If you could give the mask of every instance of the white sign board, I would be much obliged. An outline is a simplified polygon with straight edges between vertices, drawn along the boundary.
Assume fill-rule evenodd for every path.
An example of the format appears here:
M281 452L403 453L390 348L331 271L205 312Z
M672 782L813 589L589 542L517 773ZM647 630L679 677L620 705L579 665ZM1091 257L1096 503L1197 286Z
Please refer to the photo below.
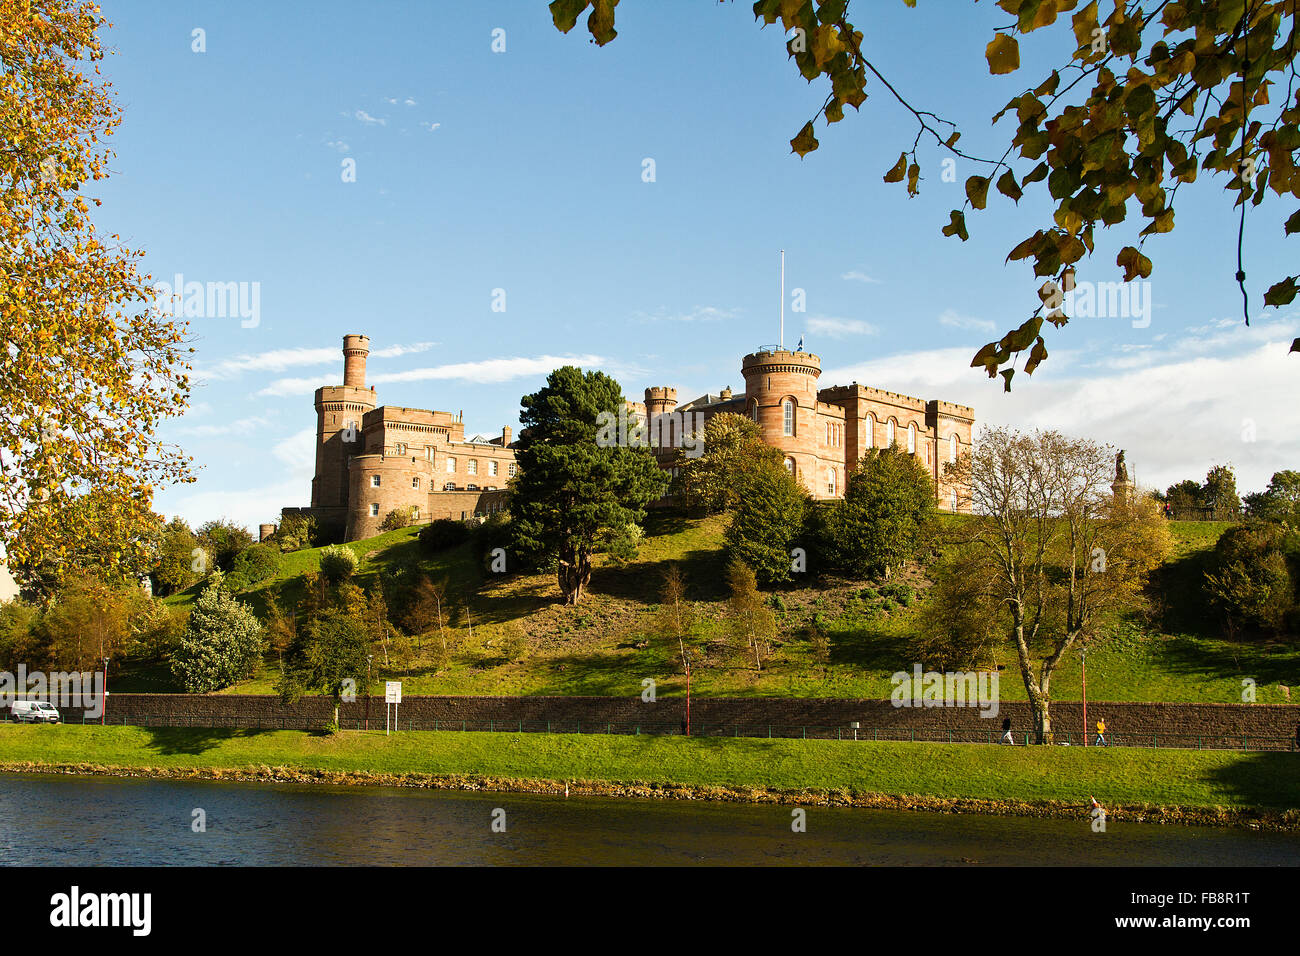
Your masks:
M386 681L386 703L393 704L400 704L402 699L401 685L401 681Z

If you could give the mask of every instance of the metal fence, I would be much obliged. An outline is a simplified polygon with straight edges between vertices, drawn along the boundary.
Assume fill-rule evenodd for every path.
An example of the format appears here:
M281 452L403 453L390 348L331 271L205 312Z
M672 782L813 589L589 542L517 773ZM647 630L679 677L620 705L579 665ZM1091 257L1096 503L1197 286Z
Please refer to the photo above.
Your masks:
M691 722L690 736L705 737L829 740L853 742L899 742L1007 745L1002 729L931 729L861 728L802 725ZM686 731L682 722L526 719L428 720L401 718L390 725L396 731L424 731L681 736ZM1250 751L1297 751L1297 741L1293 737L1241 734L1216 734L1142 733L1119 731L1105 733L1105 747ZM173 715L106 715L106 724L164 728L271 730L319 730L326 721L291 717L192 717ZM1055 731L1051 742L1058 746L1096 746L1096 732ZM343 730L383 730L386 722L381 718L343 720ZM1011 734L1012 746L1034 745L1033 731ZM99 724L99 718L82 718L82 724Z

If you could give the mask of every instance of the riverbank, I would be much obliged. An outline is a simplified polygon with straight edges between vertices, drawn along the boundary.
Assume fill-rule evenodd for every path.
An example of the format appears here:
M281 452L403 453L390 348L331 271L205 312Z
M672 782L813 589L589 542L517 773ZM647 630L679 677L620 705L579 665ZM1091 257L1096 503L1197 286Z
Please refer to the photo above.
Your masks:
M868 807L946 812L1087 819L1090 796L1106 807L1109 820L1300 830L1300 755L1283 753L1078 748L673 737L493 733L345 731L329 737L306 732L174 728L0 725L0 771L157 777L161 778L388 786L551 793L650 798Z

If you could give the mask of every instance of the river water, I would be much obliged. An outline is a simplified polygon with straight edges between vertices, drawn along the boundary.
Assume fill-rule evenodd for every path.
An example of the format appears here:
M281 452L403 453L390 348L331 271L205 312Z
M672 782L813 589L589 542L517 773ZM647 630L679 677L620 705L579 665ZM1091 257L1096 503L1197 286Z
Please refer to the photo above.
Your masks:
M192 782L0 773L0 865L450 865L818 865L1199 865L1300 866L1300 834L1274 834L1244 830L1110 823L1105 833L1093 833L1087 819L1072 821L860 809L807 807L806 832L792 832L792 807L777 806L379 788ZM194 832L195 810L203 810L207 830Z

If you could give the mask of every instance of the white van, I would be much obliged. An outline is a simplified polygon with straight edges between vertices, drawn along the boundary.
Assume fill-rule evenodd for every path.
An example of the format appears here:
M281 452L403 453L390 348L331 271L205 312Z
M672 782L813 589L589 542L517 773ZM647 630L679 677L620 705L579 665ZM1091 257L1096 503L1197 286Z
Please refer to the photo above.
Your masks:
M61 719L60 713L51 703L44 701L14 701L11 710L11 715L14 721L19 722L37 723L41 722L50 723L58 723Z

